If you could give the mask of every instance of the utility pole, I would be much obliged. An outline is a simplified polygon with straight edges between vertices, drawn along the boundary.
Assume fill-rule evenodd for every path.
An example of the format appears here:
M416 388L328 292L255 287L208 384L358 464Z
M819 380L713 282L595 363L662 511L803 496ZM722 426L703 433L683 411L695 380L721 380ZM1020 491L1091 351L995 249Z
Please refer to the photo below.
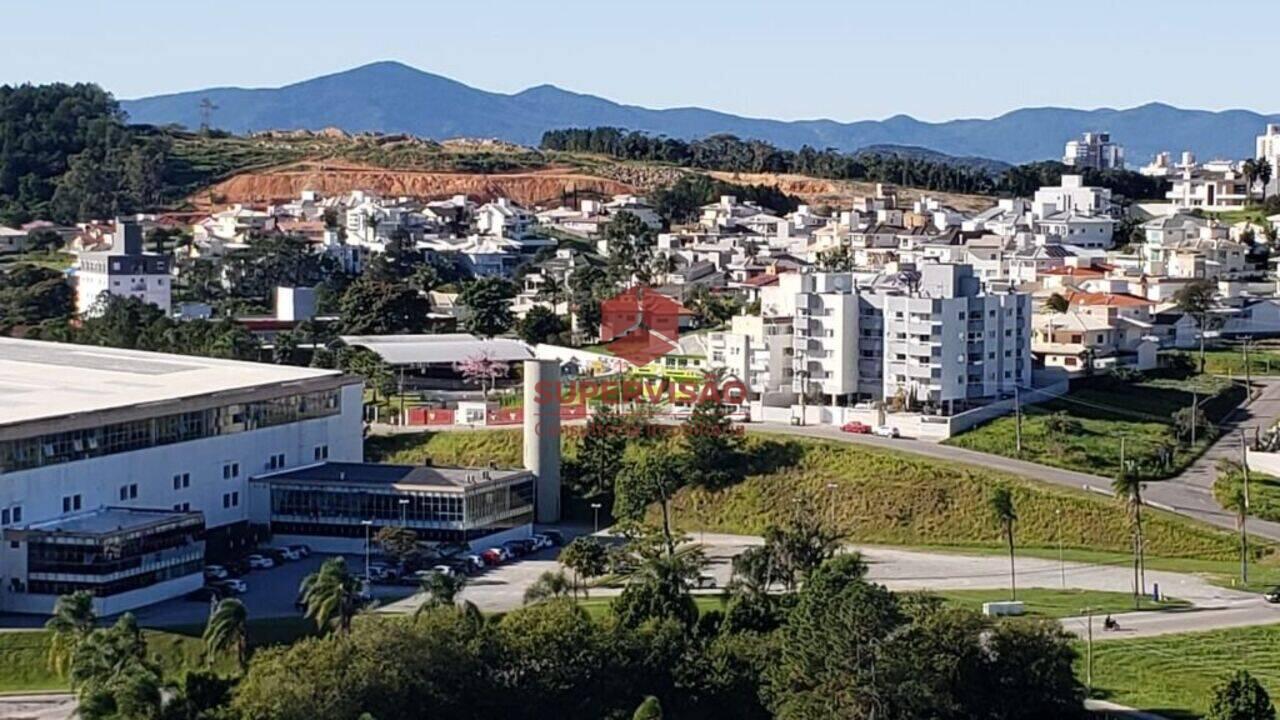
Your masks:
M1086 697L1091 697L1093 681L1093 615L1091 607L1086 607L1085 611L1087 615L1087 636L1086 645L1087 649L1086 670L1086 684L1087 692Z
M1241 556L1241 570L1242 584L1248 586L1248 553L1247 520L1250 505L1249 490L1249 484L1250 480L1247 453L1247 442L1245 432L1242 427L1240 431L1241 453L1241 463L1243 478L1243 508L1241 509L1240 526Z
M1055 508L1056 528L1056 532L1059 552L1061 581L1062 589L1066 591L1065 564L1061 523L1061 507Z
M1194 448L1196 442L1197 426L1196 410L1198 403L1198 392L1193 390L1193 401L1191 407L1191 423L1190 438L1191 444Z
M1120 469L1121 473L1127 473L1126 464L1126 438L1121 435L1120 442Z
M1016 445L1016 453L1020 456L1022 452L1022 418L1020 410L1020 395L1019 388L1016 384L1014 388L1015 410L1015 423Z
M1250 339L1246 337L1243 344L1244 361L1246 380L1246 400L1250 397L1252 392L1251 379L1251 373L1249 353L1249 347Z

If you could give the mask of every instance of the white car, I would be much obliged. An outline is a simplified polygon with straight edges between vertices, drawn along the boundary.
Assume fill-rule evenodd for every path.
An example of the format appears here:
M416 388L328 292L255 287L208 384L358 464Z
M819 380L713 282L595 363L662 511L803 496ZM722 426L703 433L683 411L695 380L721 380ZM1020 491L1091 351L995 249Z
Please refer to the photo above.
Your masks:
M881 425L875 427L873 430L873 434L877 436L891 438L899 438L900 436L899 430L895 426Z
M717 581L713 576L707 575L700 575L694 582L694 587L698 589L713 589L717 587Z
M204 575L207 580L223 580L229 578L229 573L226 568L220 565L209 565L204 568Z
M259 554L251 554L246 559L250 567L256 569L270 569L275 567L275 561L271 558L267 556Z
M531 539L534 541L534 550L535 552L539 550L552 547L554 544L548 536L540 534L534 534Z
M301 552L291 547L279 547L274 549L286 560L292 561L301 560L303 556Z
M247 592L248 588L247 584L244 580L236 578L230 578L213 583L212 586L223 589L224 591L236 594L243 594Z
M451 566L441 564L443 565L437 565L432 568L432 572L438 573L447 576L452 577L457 575L457 571Z

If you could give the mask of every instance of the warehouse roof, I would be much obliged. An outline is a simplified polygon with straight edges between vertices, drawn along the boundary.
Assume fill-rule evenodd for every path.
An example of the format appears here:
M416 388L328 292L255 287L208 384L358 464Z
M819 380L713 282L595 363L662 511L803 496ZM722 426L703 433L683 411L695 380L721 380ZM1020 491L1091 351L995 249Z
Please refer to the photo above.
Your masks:
M462 333L449 334L389 335L345 336L341 338L347 345L363 347L377 354L390 365L418 365L456 363L472 358L482 357L501 362L513 362L535 358L532 349L522 341L504 338L483 339L473 335Z

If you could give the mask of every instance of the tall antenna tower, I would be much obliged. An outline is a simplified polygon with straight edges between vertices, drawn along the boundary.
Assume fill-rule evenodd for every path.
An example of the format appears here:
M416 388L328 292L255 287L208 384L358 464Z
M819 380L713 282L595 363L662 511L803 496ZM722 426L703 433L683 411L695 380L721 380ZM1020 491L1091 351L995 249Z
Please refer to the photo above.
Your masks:
M199 104L201 120L201 124L200 129L201 133L207 133L210 129L210 122L212 114L219 107L208 98L204 97Z

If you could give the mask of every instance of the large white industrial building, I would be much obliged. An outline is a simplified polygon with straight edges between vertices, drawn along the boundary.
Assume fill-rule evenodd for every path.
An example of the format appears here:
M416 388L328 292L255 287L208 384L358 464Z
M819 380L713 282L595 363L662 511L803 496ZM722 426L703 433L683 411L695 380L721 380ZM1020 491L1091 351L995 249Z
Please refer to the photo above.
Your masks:
M251 546L257 539L249 520L250 477L325 460L362 461L361 381L338 372L76 345L0 338L0 536L0 612L48 612L58 595L82 589L95 593L100 614L118 612L179 595L202 585L203 543L212 556Z

